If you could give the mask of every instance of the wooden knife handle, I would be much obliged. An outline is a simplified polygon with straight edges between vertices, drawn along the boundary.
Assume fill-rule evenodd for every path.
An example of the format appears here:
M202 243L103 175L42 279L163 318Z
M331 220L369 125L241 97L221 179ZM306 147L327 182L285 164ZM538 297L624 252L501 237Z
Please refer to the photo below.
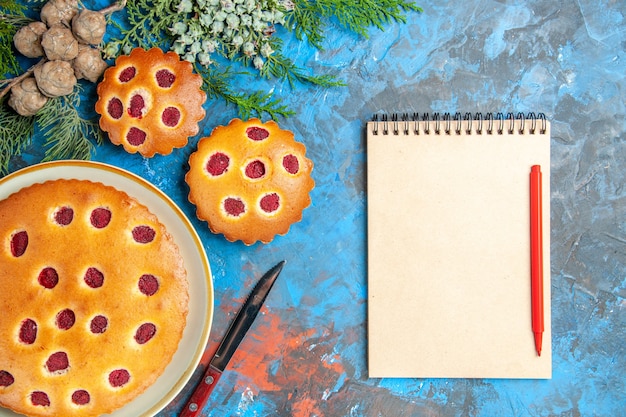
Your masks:
M199 415L222 374L222 372L210 365L209 365L202 379L183 409L179 417L194 417Z

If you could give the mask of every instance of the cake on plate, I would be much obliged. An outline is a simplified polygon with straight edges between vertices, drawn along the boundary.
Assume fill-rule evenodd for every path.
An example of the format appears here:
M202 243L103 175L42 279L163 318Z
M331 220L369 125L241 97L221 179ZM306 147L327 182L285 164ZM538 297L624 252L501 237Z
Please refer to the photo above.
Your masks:
M0 405L19 413L31 416L99 416L120 408L145 391L163 372L175 353L185 327L188 310L188 285L184 264L177 245L160 220L138 201L116 188L87 180L59 179L28 186L0 201L0 308Z

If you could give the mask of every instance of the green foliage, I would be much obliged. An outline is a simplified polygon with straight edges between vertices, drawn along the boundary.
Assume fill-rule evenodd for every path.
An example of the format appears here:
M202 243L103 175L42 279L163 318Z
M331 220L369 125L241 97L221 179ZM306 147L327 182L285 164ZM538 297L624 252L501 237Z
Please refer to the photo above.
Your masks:
M234 59L241 55L250 57L255 67L260 68L263 64L264 58L274 52L269 44L275 26L284 23L284 8L281 1L273 0L180 0L177 10L178 14L178 21L170 30L176 39L172 48L190 62L197 62L205 66L210 65L212 61L211 56L214 53Z
M271 94L259 92L246 93L240 92L234 92L231 87L232 77L241 73L232 73L229 67L225 71L210 67L196 66L197 71L202 75L206 82L204 83L203 88L207 94L209 99L222 98L228 102L236 106L239 114L243 119L247 119L252 116L259 117L266 113L273 119L275 119L280 116L284 117L293 115L295 113L290 110L277 99L273 99Z
M82 118L79 114L78 109L80 105L79 87L73 93L67 96L50 99L37 115L28 117L21 116L12 110L6 103L6 97L0 101L0 177L6 175L9 171L9 165L12 157L21 154L31 143L36 127L43 133L45 152L43 161L48 161L62 159L90 159L94 146L90 138L95 138L98 145L103 142L103 134L96 121Z
M269 78L286 79L293 88L295 81L318 85L324 87L333 87L344 86L345 83L328 74L320 75L315 75L307 74L303 69L298 67L290 58L285 57L282 53L282 38L275 37L270 40L270 44L276 52L268 55L263 65L259 70L261 77ZM241 59L245 61L249 58L244 55Z
M119 53L128 54L135 47L140 47L147 49L154 47L168 48L171 41L168 28L176 22L175 8L180 0L128 0L124 9L118 16L125 16L125 21L109 19L109 23L116 27L121 34L120 38L113 39L105 46L105 54L107 58L116 57Z
M340 25L362 36L367 36L367 31L372 25L384 30L384 25L393 21L405 22L405 12L422 10L413 3L402 0L324 0L318 1L306 0L128 0L125 13L127 21L120 23L113 22L121 35L106 45L105 51L111 58L120 53L129 53L134 46L149 48L154 46L173 50L187 60L195 64L197 72L203 76L205 84L204 88L211 99L220 98L236 106L241 117L268 114L272 118L293 114L277 99L273 99L272 94L246 90L245 94L234 92L230 85L231 75L255 76L247 72L233 72L229 65L224 68L216 63L212 55L217 55L232 63L241 63L244 67L254 67L262 78L285 80L292 86L297 82L326 87L344 86L344 82L329 74L316 75L301 67L283 53L283 41L275 34L274 25L285 25L289 30L293 30L298 40L306 39L312 45L321 49L325 38L324 32L330 19L337 19Z
M36 122L44 134L46 152L43 161L48 161L62 159L79 159L86 160L90 159L94 146L88 138L95 138L98 145L103 142L103 133L99 128L97 121L90 119L85 119L79 115L78 110L80 106L80 85L69 95L49 100L36 116Z
M17 3L13 0L0 0L0 75L10 74L15 75L19 74L21 70L18 62L13 52L12 45L13 37L17 30L24 25L32 21L24 16L24 12L28 7Z
M20 154L31 142L34 133L35 117L24 117L19 115L10 108L6 103L6 97L0 100L0 177L6 175L9 171L9 165L12 157Z
M367 37L368 28L373 27L384 30L385 25L395 21L404 23L406 20L405 13L409 11L423 11L413 2L408 2L401 0L294 0L294 7L293 12L287 15L287 27L293 27L297 38L301 40L305 38L314 46L321 49L325 38L324 33L329 19L336 18L341 26L362 36Z

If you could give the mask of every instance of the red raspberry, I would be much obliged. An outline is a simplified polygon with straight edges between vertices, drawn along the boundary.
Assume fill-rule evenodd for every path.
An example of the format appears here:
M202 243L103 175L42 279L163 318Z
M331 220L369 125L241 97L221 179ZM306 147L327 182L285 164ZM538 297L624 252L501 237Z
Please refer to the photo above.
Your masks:
M149 274L145 274L140 277L138 284L139 290L144 294L148 296L152 296L157 292L159 288L159 284L157 278L153 275Z
M283 161L283 163L282 161L283 166L287 172L294 175L298 173L299 169L299 162L297 157L291 154L284 156Z
M151 323L144 323L138 328L134 337L138 344L144 344L154 337L157 329L155 325Z
M117 120L121 118L123 114L123 105L120 99L116 97L114 97L108 102L107 107L107 111L112 118Z
M260 141L265 139L269 137L269 131L263 128L254 126L246 129L246 135L251 139L255 141Z
M145 101L143 97L139 94L135 94L135 95L131 97L130 106L128 110L128 114L132 117L139 118L143 117L144 113L145 105Z
M21 231L12 235L10 244L11 252L14 257L18 257L22 256L25 252L28 245L28 235L26 231Z
M245 171L246 176L252 179L257 179L261 178L265 175L266 171L265 165L261 160L256 160L251 162L246 166Z
M67 330L71 328L75 323L76 319L75 314L71 309L64 309L57 314L56 319L56 325L59 329L63 330Z
M181 116L180 110L175 107L168 107L163 110L162 116L162 121L166 126L170 127L174 127L179 123Z
M156 232L149 226L143 225L135 227L132 231L133 238L136 242L145 244L153 241L156 236Z
M37 335L37 325L35 321L31 319L25 319L21 324L19 335L19 340L23 343L28 344L32 344L35 342Z
M100 288L103 284L104 277L103 273L94 267L89 267L84 276L84 280L87 285L92 288Z
M33 391L30 396L31 402L34 406L43 406L45 407L50 406L50 401L48 396L45 392L39 391Z
M280 204L280 199L277 193L270 193L272 194L267 194L261 199L260 204L261 209L267 213L271 213L275 211L279 208Z
M74 213L72 208L67 206L65 207L61 207L55 214L55 220L57 224L64 226L68 225L72 222Z
M14 379L13 375L8 372L4 370L0 370L0 387L7 387L13 384L14 383Z
M230 159L226 154L219 152L214 153L216 154L211 155L207 164L206 168L209 173L213 176L217 176L221 175L228 170Z
M145 132L140 129L135 127L131 127L128 132L126 138L129 144L133 146L138 146L144 143L146 139L147 135Z
M162 69L158 71L157 72L155 76L158 84L158 85L163 88L168 88L172 86L172 85L175 81L176 77L173 73L166 69Z
M90 394L85 390L76 390L72 395L72 402L77 405L85 405L89 403L90 401Z
M125 369L118 369L111 372L108 377L110 385L113 387L120 387L126 384L130 379L130 373Z
M109 223L111 219L112 215L111 211L106 208L100 207L93 210L90 217L90 221L93 226L99 229L106 227Z
M230 216L238 217L245 212L245 205L241 199L235 198L230 198L230 197L225 200L223 204L224 205L224 209Z
M126 68L120 72L119 77L118 76L119 81L124 83L129 81L134 78L136 74L136 68L131 66Z
M107 329L108 325L108 320L105 316L99 315L97 315L91 320L90 325L90 329L92 333L96 334L100 334L104 333Z
M38 280L39 284L45 288L50 289L54 288L58 284L59 278L57 271L51 267L46 267L39 273Z
M69 361L66 352L56 352L51 355L46 362L46 367L49 372L53 373L66 370L69 368Z

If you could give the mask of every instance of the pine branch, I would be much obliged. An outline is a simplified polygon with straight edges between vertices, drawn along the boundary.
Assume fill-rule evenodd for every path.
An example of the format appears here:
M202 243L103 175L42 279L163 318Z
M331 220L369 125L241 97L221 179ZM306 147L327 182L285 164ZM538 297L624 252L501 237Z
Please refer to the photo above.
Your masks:
M103 134L95 120L88 120L81 117L78 112L80 105L79 89L75 89L73 93L67 96L51 99L37 115L36 120L42 131L45 143L46 151L43 161L48 161L62 159L76 159L89 160L95 145L89 139L94 138L97 144L101 144L103 140Z
M6 99L0 100L0 177L9 173L9 165L12 157L20 154L31 142L34 134L35 118L20 116L9 107L6 103Z
M203 88L210 99L220 98L224 99L227 103L233 104L237 107L239 115L244 119L254 116L261 117L265 114L269 114L270 118L275 119L280 116L285 117L293 115L295 113L288 109L286 105L283 105L280 99L274 99L271 93L255 92L239 93L233 92L230 86L232 82L232 76L237 75L242 75L242 73L232 73L229 68L222 71L212 68L200 67L196 66L198 72L201 73L205 81Z
M401 0L299 0L294 3L294 10L287 15L288 28L293 26L297 39L302 40L306 37L309 43L322 50L322 43L325 38L323 34L329 19L336 18L341 26L364 37L368 36L368 28L373 26L383 31L386 25L395 22L406 23L405 13L409 11L423 11L415 3Z
M12 49L13 41L13 37L19 28L31 22L33 20L24 16L24 11L28 8L11 0L0 0L0 76L5 76L9 74L15 75L20 73L21 69Z
M126 16L126 24L120 23L116 20L109 19L109 23L119 30L122 35L121 39L115 40L108 44L105 53L111 58L117 55L120 51L125 54L129 53L134 47L140 47L147 49L157 46L161 47L172 42L168 29L176 20L175 9L179 1L177 0L128 0L122 13Z
M346 86L344 82L337 80L333 75L321 75L319 76L306 74L303 69L297 66L291 59L286 57L281 53L283 42L279 37L273 37L270 43L275 52L265 58L266 60L260 70L260 76L267 78L286 79L293 89L295 81L309 83L321 86L326 88L333 87Z

